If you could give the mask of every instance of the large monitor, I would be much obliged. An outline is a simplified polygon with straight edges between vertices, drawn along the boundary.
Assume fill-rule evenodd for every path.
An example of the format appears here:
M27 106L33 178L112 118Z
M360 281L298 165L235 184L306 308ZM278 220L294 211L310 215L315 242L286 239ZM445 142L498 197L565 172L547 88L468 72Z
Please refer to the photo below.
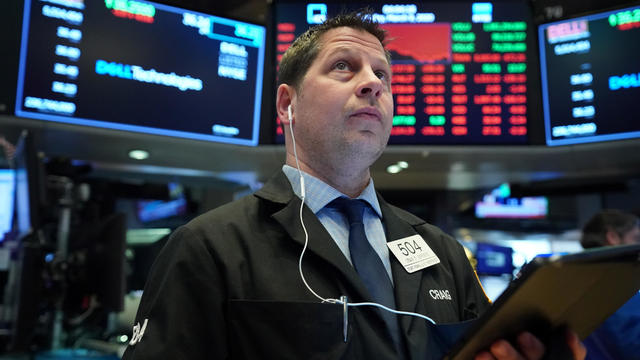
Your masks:
M200 140L257 146L262 95L265 42L265 27L146 1L122 0L89 1L79 0L25 0L15 113L18 116L58 122L181 137Z
M494 1L490 2L452 1L385 3L359 3L345 2L309 3L280 0L274 3L275 53L277 63L293 40L311 26L343 11L351 11L367 7L373 10L373 18L387 31L389 40L387 47L392 56L394 111L394 124L389 144L526 144L528 140L529 97L532 68L530 61L535 60L532 49L531 9L526 1ZM282 128L278 125L276 141L283 142Z
M601 12L589 15L541 25L538 29L541 67L546 143L552 146L640 137L640 123L637 118L638 101L640 94L640 6Z

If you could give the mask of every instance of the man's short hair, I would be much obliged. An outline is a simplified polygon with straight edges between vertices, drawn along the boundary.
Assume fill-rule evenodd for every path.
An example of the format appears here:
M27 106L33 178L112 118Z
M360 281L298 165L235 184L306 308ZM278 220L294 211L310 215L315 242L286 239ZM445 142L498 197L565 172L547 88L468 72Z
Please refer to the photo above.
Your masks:
M324 23L312 27L297 38L284 54L281 60L278 75L278 85L283 84L287 84L292 86L298 91L303 78L320 51L321 47L320 40L323 34L334 28L344 27L348 27L368 32L377 38L384 48L385 43L386 31L379 27L378 23L372 20L372 13L368 8L354 12L341 14L335 17L327 19ZM391 61L390 54L385 48L385 55L389 64Z
M607 242L606 235L608 231L614 231L621 237L638 225L638 219L635 215L614 209L608 209L600 212L593 216L585 225L582 232L581 244L585 249L590 248L610 245Z

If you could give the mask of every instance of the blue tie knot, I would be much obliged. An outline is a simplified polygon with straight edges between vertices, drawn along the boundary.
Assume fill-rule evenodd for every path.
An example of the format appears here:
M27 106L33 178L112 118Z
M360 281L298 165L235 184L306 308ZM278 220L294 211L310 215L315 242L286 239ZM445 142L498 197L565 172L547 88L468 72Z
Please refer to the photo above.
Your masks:
M363 223L363 216L365 208L368 204L365 201L357 199L350 199L343 197L339 197L330 202L330 207L336 208L344 213L347 217L350 226L357 224Z

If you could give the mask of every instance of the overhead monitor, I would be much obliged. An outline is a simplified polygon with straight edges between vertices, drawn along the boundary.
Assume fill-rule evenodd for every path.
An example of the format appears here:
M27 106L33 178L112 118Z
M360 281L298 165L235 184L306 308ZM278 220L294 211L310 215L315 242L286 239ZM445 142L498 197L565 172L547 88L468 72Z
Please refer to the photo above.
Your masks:
M475 207L475 216L478 218L519 219L543 219L547 217L548 213L548 200L545 196L514 198L510 196L510 188L509 184L505 183L494 189L489 193L484 195L481 201L476 202Z
M256 146L258 142L265 44L265 27L257 25L146 1L120 0L89 1L79 0L25 0L15 115L49 121L131 131L209 141Z
M532 49L531 9L526 1L495 1L491 2L451 1L388 3L336 2L318 3L290 2L281 0L274 3L276 62L280 61L283 54L295 38L312 26L344 11L352 11L367 7L373 10L373 17L387 32L389 41L386 47L392 56L394 115L390 144L526 144L528 140L528 105L532 67L529 61L534 60ZM277 126L277 141L283 142L282 128Z
M551 146L634 138L640 137L640 123L638 119L638 102L640 95L640 6L597 13L542 25L538 27L542 83L544 118L547 144Z

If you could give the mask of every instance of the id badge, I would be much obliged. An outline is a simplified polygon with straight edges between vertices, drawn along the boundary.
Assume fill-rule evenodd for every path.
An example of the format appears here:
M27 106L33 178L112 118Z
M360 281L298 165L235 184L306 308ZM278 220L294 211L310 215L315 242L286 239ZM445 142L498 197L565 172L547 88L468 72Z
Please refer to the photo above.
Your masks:
M437 256L420 235L414 235L412 236L393 241L386 243L389 249L409 274L426 268L441 262Z

